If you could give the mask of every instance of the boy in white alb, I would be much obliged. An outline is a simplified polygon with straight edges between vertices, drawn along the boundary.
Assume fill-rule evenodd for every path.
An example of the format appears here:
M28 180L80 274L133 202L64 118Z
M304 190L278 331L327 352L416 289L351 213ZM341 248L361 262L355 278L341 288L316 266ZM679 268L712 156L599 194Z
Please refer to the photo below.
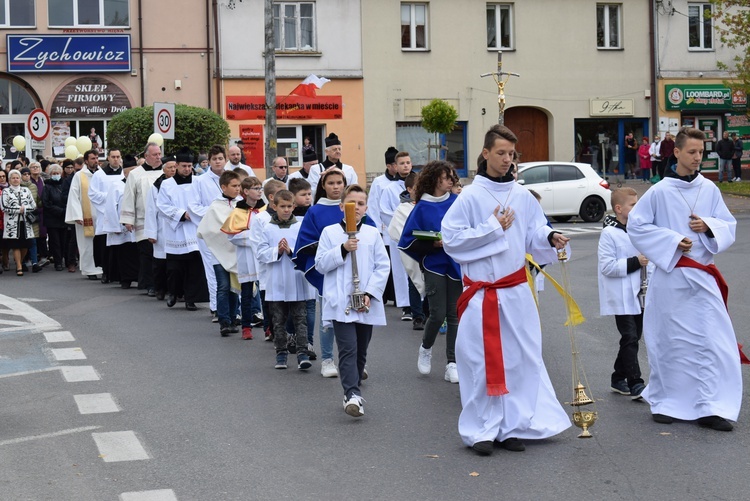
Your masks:
M641 270L646 268L648 264L647 258L638 252L632 244L627 232L628 215L637 202L637 193L631 188L624 187L614 191L611 196L615 216L606 216L598 247L598 284L601 315L614 315L617 328L620 334L620 347L614 366L614 372L611 377L611 391L639 399L645 386L641 373L638 360L638 350L643 328L643 313L638 295L641 288Z
M286 369L288 355L286 326L288 320L291 316L296 336L298 369L307 370L312 366L306 351L307 339L306 301L315 298L314 294L307 285L303 272L295 270L291 257L300 227L300 222L293 216L294 204L294 196L289 190L279 190L274 197L275 215L263 226L263 238L256 247L256 252L259 262L267 266L267 276L273 277L272 281L267 282L265 297L272 320L276 358L275 369Z

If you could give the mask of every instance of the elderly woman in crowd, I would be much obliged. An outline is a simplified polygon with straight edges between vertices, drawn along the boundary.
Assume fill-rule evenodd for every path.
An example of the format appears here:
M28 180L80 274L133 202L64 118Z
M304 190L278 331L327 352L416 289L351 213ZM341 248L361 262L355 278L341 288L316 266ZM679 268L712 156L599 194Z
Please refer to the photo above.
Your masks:
M12 170L8 173L9 183L8 188L4 189L0 198L0 205L4 212L4 219L3 242L4 247L12 250L16 267L17 276L23 276L22 262L30 243L34 236L32 225L27 220L28 216L37 208L31 190L21 185L21 173L17 170Z

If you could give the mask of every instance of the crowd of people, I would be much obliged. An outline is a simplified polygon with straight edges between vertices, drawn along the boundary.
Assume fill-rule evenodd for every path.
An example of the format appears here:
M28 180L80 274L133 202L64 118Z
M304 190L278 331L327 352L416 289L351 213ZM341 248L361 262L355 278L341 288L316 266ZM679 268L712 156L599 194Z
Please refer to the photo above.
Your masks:
M238 332L247 341L260 334L274 347L273 368L284 371L296 360L296 369L308 372L320 352L322 377L340 377L344 412L356 418L364 415L361 381L368 378L367 353L374 327L386 325L385 304L391 301L422 338L414 353L418 374L431 374L434 346L445 332L444 381L459 384L462 406L458 427L464 443L481 455L490 455L496 445L510 451L524 451L524 440L550 438L572 424L554 393L542 359L540 316L526 273L528 255L540 266L558 261L558 251L569 251L569 239L549 225L535 194L515 181L516 135L499 124L488 130L472 184L463 190L453 164L434 160L415 174L409 153L392 147L385 152L385 171L365 190L352 167L342 162L343 147L335 133L326 137L323 162L309 149L303 152L303 167L290 176L283 156L273 160L273 175L261 182L242 160L240 148L214 145L203 158L185 148L165 156L158 145L148 143L140 159L111 148L101 166L96 149L71 162L13 162L0 176L3 217L3 269L9 270L11 250L17 275L40 271L46 264L127 289L134 285L171 309L181 301L188 312L206 302L221 338ZM598 250L601 315L615 315L622 341L611 379L612 391L648 401L655 421L696 420L702 426L729 432L740 408L741 381L735 336L726 311L726 291L712 257L733 243L736 224L715 186L697 172L703 152L702 132L688 128L676 136L673 153L677 164L665 167L665 182L655 185L639 203L634 190L625 187L612 193L613 215L606 219ZM649 352L651 379L647 386L638 367L638 343L643 332ZM639 296L647 270L652 276L645 301ZM700 374L701 383L686 391L690 381ZM338 365L334 360L334 342L338 350Z

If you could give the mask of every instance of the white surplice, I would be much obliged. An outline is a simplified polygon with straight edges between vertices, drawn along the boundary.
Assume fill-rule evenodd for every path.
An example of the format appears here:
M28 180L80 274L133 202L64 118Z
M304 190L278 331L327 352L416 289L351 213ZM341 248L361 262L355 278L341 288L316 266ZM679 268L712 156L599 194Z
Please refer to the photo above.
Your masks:
M187 212L187 207L193 196L192 182L188 183L177 184L177 175L162 181L157 197L157 207L161 216L166 217L164 228L164 242L166 254L181 255L199 251L197 233L197 224L189 219L182 219Z
M742 377L735 333L716 281L711 275L703 270L674 266L683 254L676 246L685 237L691 238L693 245L687 257L704 265L712 264L715 255L729 248L735 240L736 221L727 208L717 187L700 174L691 182L668 176L646 192L629 215L627 229L634 246L657 267L650 280L646 301L643 330L651 370L648 385L641 395L651 405L651 412L689 421L714 414L729 420L737 420L742 398ZM713 237L691 231L689 224L691 212L700 217L711 230Z
M128 174L125 190L121 204L121 223L133 225L135 232L135 239L139 242L148 238L145 234L144 230L145 224L145 217L150 190L154 183L163 173L161 166L157 169L152 169L145 164L134 169ZM148 171L143 167L148 167Z
M249 243L252 249L257 249L265 239L264 232L265 225L269 223L271 219L271 214L267 211L263 211L254 216L251 220L248 237ZM256 251L253 252L255 258L257 277L259 290L266 291L268 273L266 264L260 260Z
M400 252L398 248L398 241L392 241L389 236L385 239L390 251L391 270L397 307L410 307L408 281L408 276L400 256ZM400 204L400 195L405 189L405 184L403 180L391 181L384 187L380 197L379 207L382 224L387 228L390 224L395 212ZM389 235L386 230L384 236Z
M283 228L271 221L265 224L262 232L264 238L260 240L255 250L258 261L267 269L267 276L272 276L273 280L266 283L265 296L265 301L279 301L286 302L311 300L317 297L316 290L306 279L301 271L296 270L290 254L278 255L278 243L285 238L290 248L294 250L301 222L297 220L289 227Z
M82 202L83 197L88 198L88 192L83 194L81 186L81 176L86 175L89 179L89 185L93 174L88 168L84 167L75 173L74 177L71 182L66 210L65 221L68 224L74 224L76 233L76 242L78 247L80 260L79 267L82 275L86 276L91 275L98 275L102 274L102 269L96 266L94 261L93 242L93 237L85 237L83 225L76 223L76 220L84 220ZM96 229L97 212L96 208L91 204L91 214Z
M105 218L104 216L107 197L111 185L115 183L123 184L124 175L121 168L119 173L109 175L101 168L95 172L90 181L88 193L91 206L96 210L97 214L95 222L95 235L103 235L108 232L104 229Z
M104 207L104 211L101 216L102 220L102 229L107 235L107 246L110 247L120 245L126 243L135 243L135 236L134 232L127 231L125 227L120 222L120 205L124 192L125 184L122 179L118 182L109 184Z
M569 419L556 397L542 358L541 330L538 312L529 285L525 282L514 287L497 290L500 325L506 385L509 393L501 396L487 396L482 307L485 291L480 289L469 302L459 322L456 344L456 357L462 406L458 427L463 443L470 446L481 441L503 440L513 437L523 439L540 439L556 435L571 426ZM471 185L466 187L445 215L441 229L445 252L460 265L463 276L475 281L495 282L525 267L525 253L531 253L538 264L557 262L557 253L548 240L550 228L538 202L527 190L513 182L498 183L478 175ZM516 221L504 232L493 213L497 206L514 208Z
M158 189L155 185L150 188L146 206L146 213L144 221L144 234L146 238L156 240L153 244L153 256L157 259L166 259L165 242L165 229L166 219L159 211L157 205Z

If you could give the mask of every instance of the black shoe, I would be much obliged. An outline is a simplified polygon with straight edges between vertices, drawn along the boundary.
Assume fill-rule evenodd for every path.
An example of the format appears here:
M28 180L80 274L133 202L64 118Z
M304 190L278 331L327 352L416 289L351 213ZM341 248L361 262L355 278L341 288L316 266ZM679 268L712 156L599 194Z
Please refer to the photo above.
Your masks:
M230 329L230 333L237 333L241 330L240 329L239 327L235 325L232 325L228 327Z
M228 325L221 326L219 334L223 337L229 337L232 332L232 327Z
M55 271L61 271L63 270L63 266L62 265L56 264L54 267Z
M252 327L257 327L262 325L263 323L263 319L260 315L256 314L255 313L252 317L251 324Z
M654 414L653 413L652 418L655 422L662 424L672 424L674 420L675 419L670 416L669 416L662 414Z
M493 441L481 441L476 443L471 446L474 451L481 456L488 456L492 454L493 450Z
M732 431L733 426L730 422L723 418L719 416L710 416L699 418L696 422L702 427L707 427L717 431Z
M28 272L28 268L27 264L22 264L22 271L24 272ZM94 276L94 279L96 279L96 276Z
M420 317L418 317L413 320L413 330L417 331L421 331L424 330L424 320Z
M132 284L131 282L121 282L120 285L122 289L130 289Z
M157 300L159 300L160 301L165 299L165 292L163 291L157 291L155 296Z
M198 309L196 305L194 303L190 302L185 302L185 307L187 311L195 311Z
M641 394L645 388L645 384L643 383L636 383L631 387L630 391L630 395L633 400L641 400L642 398Z
M622 380L620 381L611 383L611 390L616 393L624 395L631 395L631 390L628 385L626 380Z
M169 308L173 307L176 303L177 301L175 296L170 294L167 298L167 300L166 304Z
M147 296L150 297L154 297L156 296L156 292L154 288L149 288L147 291Z
M93 280L98 280L98 276L96 275L89 275L86 277L90 280L95 281Z
M103 273L100 280L102 284L106 284L110 283L110 281L107 275Z
M520 452L525 451L525 445L521 440L517 438L512 437L502 441L498 442L500 447L506 450L514 452Z
M36 263L32 265L32 272L35 273L42 271L42 266L41 266L37 263Z

